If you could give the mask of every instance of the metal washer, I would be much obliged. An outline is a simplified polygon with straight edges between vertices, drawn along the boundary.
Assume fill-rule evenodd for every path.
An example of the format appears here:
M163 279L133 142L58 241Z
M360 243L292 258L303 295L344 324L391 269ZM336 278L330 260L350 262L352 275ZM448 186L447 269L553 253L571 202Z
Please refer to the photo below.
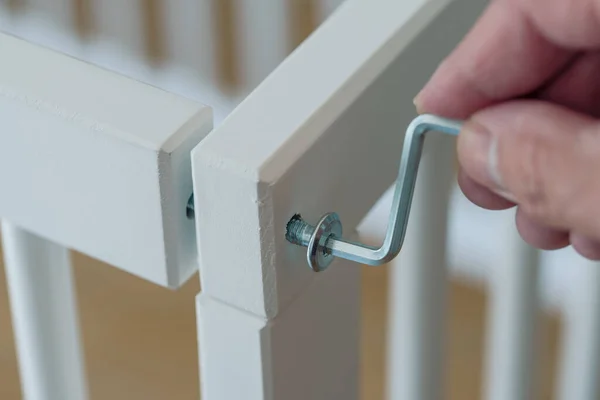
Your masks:
M316 272L324 271L331 263L335 257L326 251L326 244L328 239L332 236L339 238L342 238L342 225L337 213L327 213L319 220L309 241L307 252L307 260L310 267Z

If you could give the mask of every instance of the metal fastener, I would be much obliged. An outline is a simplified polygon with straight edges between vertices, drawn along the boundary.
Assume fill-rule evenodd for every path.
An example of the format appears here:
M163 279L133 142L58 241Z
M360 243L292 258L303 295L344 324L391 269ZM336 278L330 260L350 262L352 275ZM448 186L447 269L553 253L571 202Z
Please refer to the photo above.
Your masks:
M342 226L338 215L334 213L328 213L323 216L315 226L310 225L303 221L300 215L296 215L287 223L286 236L287 240L293 243L308 247L307 256L308 263L315 272L320 272L327 268L333 260L333 256L326 250L328 245L327 242L331 237L342 237Z
M307 261L311 269L317 272L324 270L332 263L334 256L369 265L380 265L388 262L396 257L400 250L405 236L416 179L424 141L425 134L431 131L435 131L451 135L458 135L463 122L426 114L419 116L412 121L407 128L403 147L398 175L385 240L379 248L353 242L342 238L342 225L337 213L326 213L314 227L302 219L299 215L295 215L288 223L286 228L286 238L289 242L300 246L307 247Z
M188 201L186 207L186 215L188 219L193 219L195 218L194 201L194 196L192 193L188 199Z

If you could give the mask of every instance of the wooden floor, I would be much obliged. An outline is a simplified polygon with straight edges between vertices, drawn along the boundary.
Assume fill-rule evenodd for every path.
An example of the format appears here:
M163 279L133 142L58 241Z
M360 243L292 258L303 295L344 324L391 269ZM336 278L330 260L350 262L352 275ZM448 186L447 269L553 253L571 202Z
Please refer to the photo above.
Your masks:
M199 399L194 300L194 296L199 290L198 280L195 276L184 288L176 292L158 287L76 253L74 259L81 318L92 399L130 400ZM451 286L446 365L446 399L465 400L481 398L482 356L486 298L481 289L454 282ZM383 400L387 278L389 267L365 268L363 283L362 400ZM20 393L4 274L0 268L0 400L20 400ZM557 319L544 317L545 345L539 360L544 367L540 381L542 387L539 399L550 399L559 327Z

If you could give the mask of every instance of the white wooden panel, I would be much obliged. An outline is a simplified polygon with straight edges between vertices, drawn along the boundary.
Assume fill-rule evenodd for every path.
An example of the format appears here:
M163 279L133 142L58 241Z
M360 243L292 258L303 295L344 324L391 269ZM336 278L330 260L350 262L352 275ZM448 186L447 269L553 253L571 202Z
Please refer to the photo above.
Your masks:
M204 293L198 296L197 301L202 398L209 400L229 399L262 400L358 400L359 362L359 282L360 268L348 262L341 262L324 273L292 304L273 321L249 313L221 302Z
M117 51L125 51L131 53L137 57L143 58L145 51L145 47L142 3L138 0L92 0L90 4L90 13L92 17L92 26L94 31L94 35L100 40L109 40Z
M569 298L564 309L564 331L561 354L556 398L560 400L594 400L600 397L600 381L597 376L600 369L600 262L587 261L581 267L581 273L573 286L576 289L569 293ZM573 266L565 265L563 267L568 268Z
M20 374L23 398L29 400L59 399L64 400L85 400L87 396L87 388L82 351L79 335L79 328L74 286L69 253L67 249L22 230L6 221L2 222L2 237L5 260L5 267Z
M162 13L165 17L165 43L167 54L173 63L190 68L206 82L214 82L215 76L216 55L214 49L218 44L217 38L214 33L213 21L215 17L214 6L214 0L190 0L168 1L164 0L160 3L163 8Z
M237 48L239 63L238 69L241 73L242 93L247 93L258 85L287 55L290 47L290 30L288 26L289 14L289 2L280 0L247 0L234 2L235 27Z
M502 400L507 399L524 400L534 398L536 370L535 365L536 346L535 341L538 324L538 289L539 251L526 244L520 237L514 227L514 220L510 220L505 228L507 240L503 249L503 257L498 261L491 279L491 296L487 334L485 399Z
M444 1L411 0L400 2L350 0L291 55L194 151L193 159L196 194L196 207L199 211L203 290L216 298L259 315L273 316L300 293L315 276L304 264L304 249L292 247L284 240L285 224L296 212L313 224L324 212L335 211L340 214L346 231L353 229L396 176L404 130L415 115L412 99L443 56L455 45L477 14L474 1L467 1L435 18L448 4ZM369 30L356 30L356 20L362 21ZM224 237L233 248L224 252Z
M397 260L393 262L390 295L389 317L390 325L388 337L389 349L387 354L388 368L388 400L437 399L443 398L444 390L442 371L442 360L446 304L446 258L447 210L454 173L454 155L455 137L429 136L425 142L405 243Z
M0 65L0 126L3 133L0 137L0 186L4 189L0 201L0 215L37 234L100 259L161 285L178 286L196 270L196 254L194 223L186 218L185 206L192 189L189 152L211 129L211 110L203 105L2 34L0 44L3 61Z

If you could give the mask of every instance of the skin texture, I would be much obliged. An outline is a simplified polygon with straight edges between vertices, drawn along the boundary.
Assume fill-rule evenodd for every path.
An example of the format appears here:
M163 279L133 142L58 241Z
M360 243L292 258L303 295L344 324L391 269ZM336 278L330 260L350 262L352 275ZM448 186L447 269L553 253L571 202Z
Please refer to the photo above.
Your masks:
M465 195L474 203L485 208L499 210L517 206L516 226L526 242L541 249L556 249L571 245L582 255L591 259L600 259L600 120L600 0L493 0L466 37L443 62L414 100L419 113L432 113L451 118L467 119L458 139L458 155L460 164L459 183Z

